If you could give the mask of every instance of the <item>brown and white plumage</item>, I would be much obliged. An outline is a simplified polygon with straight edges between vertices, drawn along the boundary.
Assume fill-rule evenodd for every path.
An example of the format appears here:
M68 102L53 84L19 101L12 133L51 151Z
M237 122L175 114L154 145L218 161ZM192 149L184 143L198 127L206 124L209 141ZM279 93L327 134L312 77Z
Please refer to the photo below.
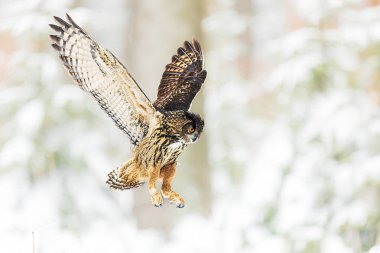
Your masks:
M118 127L124 131L129 137L132 144L137 145L147 133L150 122L150 118L156 111L149 100L139 87L127 70L112 53L98 45L94 40L67 15L67 22L58 17L54 17L58 25L51 24L50 27L58 33L50 36L55 43L51 45L59 52L59 57L63 62L69 73L78 84L80 88L92 94L101 106L114 121Z
M69 73L82 90L90 93L113 120L119 128L125 132L134 146L133 157L119 168L109 173L107 183L113 188L122 190L137 187L147 182L152 202L156 206L160 206L162 202L162 195L179 207L183 207L185 202L180 195L171 189L171 183L174 177L176 169L176 160L188 144L196 141L202 132L204 123L200 116L188 111L195 96L199 91L206 77L206 72L203 68L203 54L199 42L193 39L192 43L185 41L184 46L177 49L177 54L172 57L172 62L167 65L158 89L157 100L152 104L121 62L109 51L103 48L98 44L66 14L66 21L58 17L53 17L57 23L49 26L57 33L49 36L53 41L52 47L59 52L59 56ZM160 193L156 188L156 182L159 178L163 180Z

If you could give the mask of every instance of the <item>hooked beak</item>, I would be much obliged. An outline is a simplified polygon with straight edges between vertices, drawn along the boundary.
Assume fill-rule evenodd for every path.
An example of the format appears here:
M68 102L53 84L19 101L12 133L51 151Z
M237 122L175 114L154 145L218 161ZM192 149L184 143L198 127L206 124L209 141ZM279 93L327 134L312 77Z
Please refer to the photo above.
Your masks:
M195 134L190 137L193 143L197 141L199 138L199 134Z

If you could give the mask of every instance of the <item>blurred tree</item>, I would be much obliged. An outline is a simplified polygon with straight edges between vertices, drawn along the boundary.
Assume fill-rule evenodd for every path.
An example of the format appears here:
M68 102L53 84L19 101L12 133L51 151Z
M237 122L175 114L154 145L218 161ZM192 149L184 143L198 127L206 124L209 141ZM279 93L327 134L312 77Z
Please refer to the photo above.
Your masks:
M280 104L284 118L272 124L282 125L285 118L290 136L291 145L289 162L284 165L277 200L269 219L274 234L285 234L293 252L323 252L333 248L346 252L361 252L369 250L377 241L379 219L378 212L361 202L359 196L371 198L375 206L379 205L378 184L373 182L374 167L365 165L376 161L371 139L378 135L378 129L371 131L361 129L361 124L374 126L379 121L373 117L378 109L369 100L365 90L371 82L364 81L367 71L371 72L369 79L376 77L378 65L371 60L372 56L378 59L378 50L370 51L378 46L376 40L366 40L366 38L379 36L370 30L364 31L358 27L366 27L366 19L355 18L369 11L373 1L368 5L364 3L345 3L335 4L329 1L312 1L316 8L310 9L310 16L305 14L309 6L303 6L303 13L296 4L300 1L291 2L287 0L288 20L292 31L277 43L279 47L274 50L282 57L284 65L280 64L274 71L274 75ZM289 215L283 203L290 199L295 200L294 204L306 209L304 224L299 229L307 231L307 224L323 228L323 234L316 236L306 235L302 238L292 232L296 224L300 224L302 219L289 223ZM303 175L303 181L311 183L307 190L311 207L301 201L306 196L291 190L297 180ZM346 173L361 174L355 185L344 190L341 186L352 181L342 175ZM371 15L372 24L378 24L380 15ZM359 132L369 137L367 142L355 135ZM369 153L363 156L358 155L364 147ZM366 219L365 223L357 222L360 217ZM312 186L312 182L320 182L321 186ZM312 156L319 157L314 162ZM366 57L362 59L364 49ZM320 122L320 126L316 127L316 122ZM325 214L318 216L317 212ZM304 244L300 246L300 239Z
M201 22L203 17L203 8L201 0L191 1L174 1L162 0L153 2L132 0L130 4L132 15L129 31L127 37L126 58L130 61L131 71L140 85L153 102L156 97L157 88L163 71L166 64L170 63L171 57L185 40L191 40L193 36L201 41L204 50L207 54L207 48L202 36ZM208 162L207 129L199 142L194 145L190 145L180 157L176 180L174 182L174 188L181 192L188 192L193 194L183 194L188 204L185 210L179 211L186 214L186 209L208 214L211 206L210 169ZM172 206L165 206L160 209L151 209L141 204L149 201L145 189L136 189L135 206L135 213L141 227L154 227L166 230L172 227L176 219L172 217L183 216ZM203 115L203 90L193 104L191 110ZM165 12L157 11L165 5ZM184 164L180 165L182 160Z

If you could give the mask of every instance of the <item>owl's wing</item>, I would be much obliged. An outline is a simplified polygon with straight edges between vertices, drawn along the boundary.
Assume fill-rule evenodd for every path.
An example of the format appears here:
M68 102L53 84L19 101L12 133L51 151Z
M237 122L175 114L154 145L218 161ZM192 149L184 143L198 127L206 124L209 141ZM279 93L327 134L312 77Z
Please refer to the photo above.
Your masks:
M172 62L166 66L158 90L157 100L153 104L158 108L169 111L180 110L189 110L189 109L194 98L201 88L207 74L206 70L203 70L204 65L203 63L204 59L201 47L197 40L193 39L192 43L185 41L183 47L178 48L177 54L172 57Z
M80 27L74 21L67 13L67 22L58 17L53 17L59 25L50 24L50 27L58 33L49 36L55 43L51 46L59 52L59 56L69 73L82 90L89 92L96 99L103 110L111 117L118 127L128 135L132 144L137 145L148 132L150 119L156 111L152 104L127 70L117 58L109 51L103 48L99 45Z

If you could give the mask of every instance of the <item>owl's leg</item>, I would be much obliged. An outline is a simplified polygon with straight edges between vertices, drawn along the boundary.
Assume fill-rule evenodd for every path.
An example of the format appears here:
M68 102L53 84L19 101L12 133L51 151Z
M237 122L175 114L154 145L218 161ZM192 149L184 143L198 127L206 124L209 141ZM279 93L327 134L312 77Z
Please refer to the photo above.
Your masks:
M150 176L148 182L148 187L151 197L152 204L157 207L158 207L162 206L163 202L163 199L161 194L157 189L156 184L159 177L160 172L160 168L158 167L153 167L153 168L150 173Z
M145 183L147 178L147 173L144 173L144 170L141 170L133 159L131 159L122 165L122 166L115 170L110 172L108 175L108 178L107 183L109 184L111 188L123 190L128 189L139 187Z
M162 193L164 197L168 199L171 203L175 203L176 204L178 208L182 208L185 206L185 202L183 198L177 193L171 189L171 184L175 176L176 170L176 163L171 163L173 164L165 165L162 169L161 167L160 176L163 180L162 187Z

